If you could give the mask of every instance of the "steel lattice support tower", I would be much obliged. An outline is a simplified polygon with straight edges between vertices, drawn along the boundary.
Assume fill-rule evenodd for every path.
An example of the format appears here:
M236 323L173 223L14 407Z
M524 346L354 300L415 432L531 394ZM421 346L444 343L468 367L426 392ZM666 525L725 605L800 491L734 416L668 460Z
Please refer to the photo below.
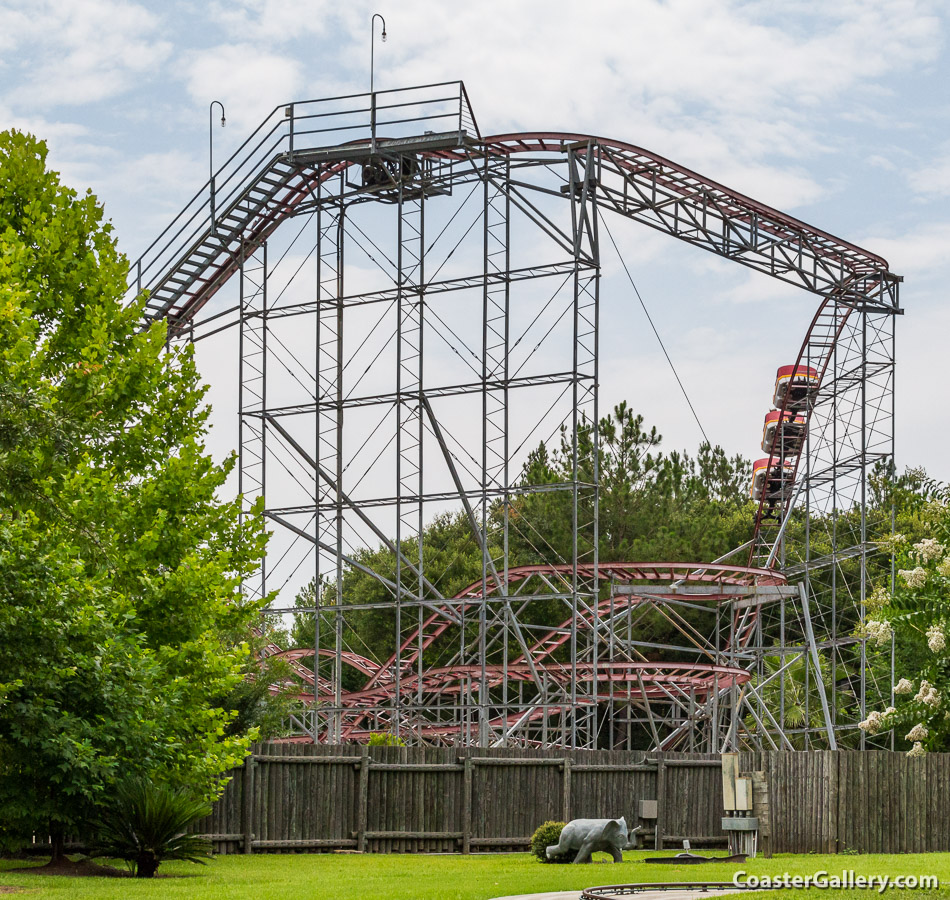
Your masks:
M657 747L703 749L854 743L857 718L889 695L890 685L869 681L862 638L870 559L891 525L867 493L873 472L893 459L894 323L898 280L880 258L630 144L582 135L534 133L481 137L460 82L279 107L135 265L131 293L148 288L148 317L167 319L174 340L237 334L239 485L248 515L262 510L274 533L260 578L244 589L286 613L296 596L310 597L314 647L287 653L303 682L298 726L315 741L364 740L371 731L389 730L411 741L621 746L642 739ZM599 348L602 220L609 215L630 219L814 294L818 307L795 362L819 372L820 387L808 400L806 450L790 462L775 502L760 504L745 566L621 562L600 560ZM436 535L459 522L481 577L465 586ZM786 723L786 701L804 672L806 721L800 729ZM545 480L532 480L534 453L559 441ZM785 472L781 432L769 457Z

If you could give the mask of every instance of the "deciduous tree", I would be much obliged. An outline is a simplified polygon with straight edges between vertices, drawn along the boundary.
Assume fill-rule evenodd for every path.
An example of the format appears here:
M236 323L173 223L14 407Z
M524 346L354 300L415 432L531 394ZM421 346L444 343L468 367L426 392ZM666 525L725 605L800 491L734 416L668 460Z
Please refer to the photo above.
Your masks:
M250 736L226 734L233 715L226 699L239 682L248 650L245 637L259 610L241 599L240 581L254 570L263 551L264 536L257 526L241 523L238 504L218 499L233 461L216 466L203 445L209 411L190 351L167 355L164 324L143 328L143 304L124 305L126 266L94 195L77 195L46 167L46 146L28 135L0 133L0 823L8 832L75 833L119 774L137 773L211 797L245 752Z

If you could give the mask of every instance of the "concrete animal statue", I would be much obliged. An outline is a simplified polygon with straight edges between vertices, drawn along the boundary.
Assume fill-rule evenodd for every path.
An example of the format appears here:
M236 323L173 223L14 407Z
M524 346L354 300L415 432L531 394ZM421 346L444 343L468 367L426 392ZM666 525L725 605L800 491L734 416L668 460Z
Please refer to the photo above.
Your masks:
M561 832L558 844L546 847L547 858L577 850L573 863L590 863L592 852L603 851L611 854L614 862L622 862L622 850L634 849L634 836L640 830L640 826L629 832L624 816L618 819L575 819L567 823Z

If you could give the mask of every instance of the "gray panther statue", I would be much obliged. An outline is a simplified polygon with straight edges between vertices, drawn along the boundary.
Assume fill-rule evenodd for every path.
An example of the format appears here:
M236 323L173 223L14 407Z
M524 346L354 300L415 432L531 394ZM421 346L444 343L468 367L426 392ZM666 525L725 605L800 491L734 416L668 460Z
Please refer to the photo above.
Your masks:
M641 827L639 826L629 833L624 816L618 819L576 819L567 823L561 833L558 844L546 847L547 858L577 850L573 863L590 863L592 852L603 851L611 854L614 862L622 862L622 850L634 849L634 837Z

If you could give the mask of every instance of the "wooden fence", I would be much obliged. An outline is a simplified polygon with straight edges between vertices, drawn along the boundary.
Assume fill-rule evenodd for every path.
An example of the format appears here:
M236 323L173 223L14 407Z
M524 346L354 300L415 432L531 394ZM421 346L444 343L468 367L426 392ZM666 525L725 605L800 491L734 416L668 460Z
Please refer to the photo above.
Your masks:
M797 753L766 753L753 755L764 761L768 779L772 845L775 852L840 852L885 853L950 851L950 753L932 754L913 760L902 753L838 751L818 751Z
M558 751L462 748L416 748L259 744L232 780L210 816L196 827L213 838L217 853L334 850L381 852L470 852L526 849L533 831L542 821L624 815L629 825L642 825L645 847L679 847L685 838L695 846L725 846L720 757L712 755L619 751ZM764 773L764 786L755 796L767 848L774 852L914 852L950 850L950 754L933 754L914 761L899 753L820 751L741 753L740 770ZM639 819L639 800L658 800L656 819Z

